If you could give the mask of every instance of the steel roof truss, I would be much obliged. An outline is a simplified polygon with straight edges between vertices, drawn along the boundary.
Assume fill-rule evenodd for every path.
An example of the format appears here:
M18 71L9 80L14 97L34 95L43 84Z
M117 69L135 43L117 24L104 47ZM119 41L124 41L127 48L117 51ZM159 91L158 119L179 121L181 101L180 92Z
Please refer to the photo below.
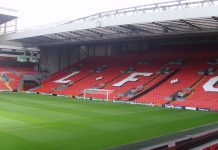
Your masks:
M63 37L62 37L52 34L48 35L44 35L44 36L54 40L63 40Z
M162 27L158 26L154 26L151 24L138 24L136 25L146 29L147 30L152 30L153 32L158 31L162 32L162 30L163 32Z
M167 33L171 31L172 32L178 32L178 30L173 29L169 27L158 22L152 22L152 24L154 24L158 26L162 27L163 31L163 33Z
M77 36L75 36L69 33L70 32L67 32L63 33L69 37L68 41L69 39L70 41L74 40L76 42L77 41L81 41L81 39Z
M80 36L78 37L82 40L86 39L84 40L92 39L93 38L88 35L87 37L87 34L82 33L84 32L79 32L82 30L78 31L71 32L69 33L74 34L78 36ZM89 39L87 39L87 38L88 38Z
M190 31L191 29L189 25L185 24L182 23L178 24L174 22L161 22L161 24L162 24L173 29L179 30L180 31L184 31L182 30L180 29L182 29Z
M115 28L119 31L124 32L122 33L131 32L131 30L124 28L121 26L116 26L112 27Z
M191 23L195 25L200 26L206 28L211 28L209 27L216 28L218 27L218 24L214 23L203 22L189 21Z
M90 38L93 40L94 39L98 39L99 37L99 35L95 33L91 32L88 30L81 30L77 32L84 34L82 35L86 35L84 36Z
M214 16L213 15L212 19L218 22L218 17Z
M100 32L101 31L111 34L116 34L117 32L110 30L106 28L96 28L91 30L96 30Z
M198 26L193 24L186 20L181 19L180 21L190 26L190 28L194 30L201 31L203 29Z

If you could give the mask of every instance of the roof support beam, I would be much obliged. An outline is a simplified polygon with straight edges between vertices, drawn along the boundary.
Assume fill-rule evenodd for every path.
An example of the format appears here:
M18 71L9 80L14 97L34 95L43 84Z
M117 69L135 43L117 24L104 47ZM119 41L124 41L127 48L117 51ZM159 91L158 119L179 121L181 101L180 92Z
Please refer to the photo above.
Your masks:
M214 16L212 17L211 18L218 22L218 17Z
M63 33L69 37L69 40L81 41L81 39L80 38L73 35L68 32Z
M124 25L121 27L123 27L132 31L133 32L139 32L139 33L143 32L153 34L153 32L145 29L136 25Z
M163 31L163 33L168 33L170 31L174 32L178 32L178 31L167 26L160 23L154 22L151 23L154 24L158 26L162 27Z
M72 31L74 32L69 32L72 36L72 34L78 36L78 38L82 41L90 39L94 38L93 37L82 32L78 31Z
M183 32L184 31L190 31L190 26L184 23L178 22L161 22L162 25L169 27L169 25L171 29L175 29L175 30Z
M191 23L186 20L180 19L180 22L184 23L190 26L192 30L193 29L200 30L201 31L203 29Z

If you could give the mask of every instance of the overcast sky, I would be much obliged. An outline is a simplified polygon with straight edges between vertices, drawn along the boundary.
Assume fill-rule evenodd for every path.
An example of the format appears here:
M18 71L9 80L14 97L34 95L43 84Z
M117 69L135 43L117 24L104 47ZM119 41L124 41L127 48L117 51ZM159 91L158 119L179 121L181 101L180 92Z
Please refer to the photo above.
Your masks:
M79 17L83 17L96 13L105 11L110 10L135 6L151 3L161 2L167 0L0 0L0 5L1 7L5 7L12 8L18 10L19 19L18 20L18 27L19 29L24 28L56 22L62 21L79 18Z

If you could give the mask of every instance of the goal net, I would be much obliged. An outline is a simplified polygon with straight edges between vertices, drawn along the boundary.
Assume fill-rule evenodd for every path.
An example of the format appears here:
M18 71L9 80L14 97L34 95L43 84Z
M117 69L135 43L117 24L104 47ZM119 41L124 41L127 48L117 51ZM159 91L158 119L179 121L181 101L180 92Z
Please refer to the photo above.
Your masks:
M108 101L109 100L109 96L113 91L112 90L100 89L85 89L84 92L84 99L89 98L93 98L91 97L98 99L100 99Z

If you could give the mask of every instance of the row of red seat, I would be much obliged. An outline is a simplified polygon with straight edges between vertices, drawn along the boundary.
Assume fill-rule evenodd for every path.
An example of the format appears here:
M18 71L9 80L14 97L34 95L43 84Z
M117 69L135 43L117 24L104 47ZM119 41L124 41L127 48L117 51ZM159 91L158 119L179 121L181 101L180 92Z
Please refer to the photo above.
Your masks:
M218 150L218 143L217 143L215 144L214 144L208 147L203 149L204 150Z
M83 96L84 89L94 88L114 91L109 96L109 100L129 100L131 97L126 96L125 94L132 89L136 89L139 87L144 87L137 92L139 93L149 89L149 92L133 100L134 102L149 103L160 105L170 103L173 105L201 107L202 108L218 109L218 100L215 95L216 93L205 92L202 87L208 80L210 78L218 74L210 75L200 75L196 72L203 72L209 68L218 68L218 64L208 64L209 59L217 59L218 54L218 50L200 50L178 49L163 50L159 49L157 50L149 51L142 53L133 53L108 57L98 57L90 58L62 70L56 73L42 83L42 87L35 90L37 92L42 92L67 95L79 96ZM132 72L150 72L154 74L150 77L137 76L138 80L134 82L128 82L119 87L112 86L128 77ZM166 99L179 91L184 89L189 88L194 91L185 100L177 101L170 101ZM64 77L76 70L81 72L80 73L66 80L71 80L72 84L62 84L53 82ZM105 95L87 94L86 96L94 98L105 98ZM94 71L100 66L105 66L107 67L103 70L99 72ZM183 63L179 64L169 64L170 61L178 61L179 59ZM165 68L169 68L169 72L165 74L159 74ZM175 84L170 83L173 79L178 79L179 82ZM170 74L179 68L179 71L175 74ZM102 77L102 79L96 80L98 77ZM130 69L128 73L124 71ZM58 88L62 86L66 86L63 88ZM147 61L147 63L142 63Z
M17 90L20 85L20 81L22 80L24 74L35 74L38 72L34 70L33 67L28 67L12 66L0 66L0 72L2 76L3 79L3 76L7 76L8 80L7 83L8 81L8 85L7 87L5 83L2 78L2 81L1 79L0 86L0 90L9 90L9 86L12 90Z

